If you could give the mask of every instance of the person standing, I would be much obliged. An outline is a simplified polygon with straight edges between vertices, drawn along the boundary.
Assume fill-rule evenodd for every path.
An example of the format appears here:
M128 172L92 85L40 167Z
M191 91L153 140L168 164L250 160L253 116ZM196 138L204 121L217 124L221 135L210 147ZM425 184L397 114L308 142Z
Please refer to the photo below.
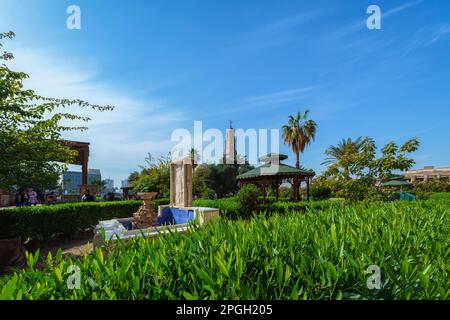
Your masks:
M38 204L38 199L36 191L33 190L33 188L29 188L27 193L28 197L28 200L29 204L33 206Z
M93 202L95 200L93 196L91 195L89 190L87 188L84 192L84 194L82 198L82 202Z

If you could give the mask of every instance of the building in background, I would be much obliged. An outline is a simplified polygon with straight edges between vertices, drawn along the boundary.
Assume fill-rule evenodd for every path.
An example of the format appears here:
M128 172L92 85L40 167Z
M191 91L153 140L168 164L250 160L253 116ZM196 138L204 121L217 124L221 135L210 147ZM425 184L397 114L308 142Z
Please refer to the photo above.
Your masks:
M112 190L110 191L111 193L114 189L114 180L109 178L104 180L105 184L105 189L108 190Z
M128 200L130 196L130 192L131 186L130 188L129 180L127 179L121 181L121 188L120 188L122 191L122 199L127 200Z
M430 179L449 180L450 180L450 167L436 168L433 166L426 166L422 169L412 170L407 171L404 175L410 182L412 182L417 180L422 181L426 181Z
M67 171L62 175L63 193L66 195L80 195L79 189L82 184L82 172L76 171ZM88 185L93 181L102 180L101 175L101 171L98 169L88 169Z

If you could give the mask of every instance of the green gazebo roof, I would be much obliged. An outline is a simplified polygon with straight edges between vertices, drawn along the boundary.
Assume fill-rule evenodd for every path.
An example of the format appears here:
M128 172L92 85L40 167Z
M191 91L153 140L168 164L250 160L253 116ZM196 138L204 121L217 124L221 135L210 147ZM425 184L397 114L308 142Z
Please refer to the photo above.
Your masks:
M411 183L407 181L405 177L401 175L393 174L388 178L388 179L381 183L381 186L406 186L411 185Z
M407 181L396 179L394 180L392 180L381 183L381 186L407 186L411 184Z
M289 157L288 156L284 154L274 153L270 153L266 155L260 157L259 160L263 162L270 162L272 159L277 160L278 160L278 162L285 160Z
M245 179L249 179L258 177L269 176L314 176L315 172L312 170L307 170L303 168L298 169L294 167L281 163L277 166L271 167L270 162L265 164L261 166L249 171L237 176L237 180Z

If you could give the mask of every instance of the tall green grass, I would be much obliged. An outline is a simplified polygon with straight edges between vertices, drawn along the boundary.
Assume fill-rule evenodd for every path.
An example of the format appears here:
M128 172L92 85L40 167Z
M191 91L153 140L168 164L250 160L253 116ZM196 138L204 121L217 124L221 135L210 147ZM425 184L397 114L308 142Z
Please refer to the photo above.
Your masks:
M430 195L430 199L435 200L450 200L450 192L435 192Z
M4 280L0 298L47 299L449 299L450 232L449 201L407 202L356 204L349 206L337 206L318 211L311 209L301 213L293 213L235 221L222 219L199 228L191 225L189 233L160 235L159 240L139 239L132 240L126 245L118 241L108 252L97 249L91 254L79 259L68 257L47 257L47 265L42 271L34 268L37 258L29 256L29 270L17 272L14 276ZM364 271L372 264L381 267L381 290L369 290L366 285L368 276ZM77 265L81 271L81 286L79 290L69 290L66 284L67 270L70 265Z

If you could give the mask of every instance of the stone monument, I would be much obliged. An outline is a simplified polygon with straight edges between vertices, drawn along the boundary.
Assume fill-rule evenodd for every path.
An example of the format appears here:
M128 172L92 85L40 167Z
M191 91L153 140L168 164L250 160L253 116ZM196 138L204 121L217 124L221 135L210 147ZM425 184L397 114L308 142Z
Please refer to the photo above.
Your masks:
M136 213L134 213L133 223L137 228L142 229L150 227L156 225L157 219L157 212L154 210L152 202L157 193L155 192L148 192L146 193L138 193L138 197L142 197L144 204L140 207Z
M171 162L170 167L170 206L184 208L192 206L192 189L193 169L193 165L196 161L190 156L189 156L177 161Z

